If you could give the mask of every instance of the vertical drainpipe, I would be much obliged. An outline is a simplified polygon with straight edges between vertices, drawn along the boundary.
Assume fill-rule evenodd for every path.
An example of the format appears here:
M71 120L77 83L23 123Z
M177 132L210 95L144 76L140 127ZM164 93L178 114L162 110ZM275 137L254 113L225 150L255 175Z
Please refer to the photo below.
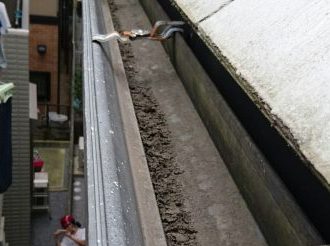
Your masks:
M69 214L72 214L72 205L73 205L71 201L72 195L73 190L72 189L74 166L73 159L74 161L74 127L75 123L74 118L74 110L73 103L74 95L73 97L75 85L74 87L75 77L75 26L76 16L75 18L76 10L76 0L73 0L72 17L72 48L72 64L71 85L71 95L70 116L71 121L70 128L71 126L70 133L70 144L71 164L69 168L70 168L68 187L69 187L68 192L69 193L68 198L69 210Z
M23 29L27 29L28 31L29 27L29 0L25 0L23 1L22 12L22 27Z
M60 77L61 63L60 64L61 56L61 46L62 28L62 16L63 12L62 9L63 1L65 0L59 0L58 13L58 66L57 77L58 75L57 82L57 113L60 113L60 81L61 81Z
M15 19L15 27L18 28L20 23L19 22L19 17L20 9L21 1L19 0L17 0L16 8Z

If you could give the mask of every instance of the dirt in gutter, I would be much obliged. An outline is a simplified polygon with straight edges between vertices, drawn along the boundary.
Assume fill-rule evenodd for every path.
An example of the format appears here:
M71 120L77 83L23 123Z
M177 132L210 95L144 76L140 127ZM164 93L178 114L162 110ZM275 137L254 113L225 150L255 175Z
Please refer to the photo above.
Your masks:
M185 199L182 190L182 185L179 180L179 176L184 172L177 165L171 140L171 134L167 125L165 114L160 109L157 100L149 87L135 79L137 73L135 64L134 57L130 43L120 44L120 49L129 86L137 119L151 177L161 218L168 246L180 245L195 246L199 245L196 239L197 232L192 225L190 213L185 206ZM109 1L114 24L116 30L120 30L120 23L116 14L117 7L113 0Z

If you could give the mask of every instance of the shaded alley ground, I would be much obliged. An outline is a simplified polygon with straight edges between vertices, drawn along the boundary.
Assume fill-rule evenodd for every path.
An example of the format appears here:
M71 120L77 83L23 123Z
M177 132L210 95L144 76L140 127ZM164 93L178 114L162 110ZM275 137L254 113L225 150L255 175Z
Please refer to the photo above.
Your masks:
M32 212L32 246L46 246L54 244L53 232L60 228L60 219L65 215L71 213L85 228L86 224L86 203L85 196L86 192L85 187L85 180L83 174L73 175L72 194L71 198L68 190L70 186L67 184L70 180L68 169L70 168L68 158L64 161L63 184L60 190L59 187L49 190L49 205L50 207L49 214L47 210ZM52 160L49 155L48 157L48 162ZM58 155L55 160L58 160Z

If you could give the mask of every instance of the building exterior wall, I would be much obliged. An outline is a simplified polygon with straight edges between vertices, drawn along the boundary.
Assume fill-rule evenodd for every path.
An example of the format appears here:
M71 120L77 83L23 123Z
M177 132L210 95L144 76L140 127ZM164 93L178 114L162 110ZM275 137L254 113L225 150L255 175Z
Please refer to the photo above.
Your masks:
M8 64L7 68L2 71L1 81L6 82L13 82L15 86L12 102L12 139L13 175L12 184L5 194L3 208L3 214L6 218L5 228L6 234L6 240L12 246L22 246L31 245L31 238L30 234L31 228L31 176L30 137L29 104L29 66L28 31L20 29L14 29L4 37L4 47Z
M46 16L50 16L54 17L57 16L58 10L58 0L31 0L30 5L30 14L33 15Z
M29 66L30 71L50 72L51 76L50 91L50 97L49 104L57 104L57 96L58 74L58 25L34 24L30 24L30 39L29 37L30 45L30 68ZM37 46L42 44L47 46L47 50L45 54L39 54L37 50Z

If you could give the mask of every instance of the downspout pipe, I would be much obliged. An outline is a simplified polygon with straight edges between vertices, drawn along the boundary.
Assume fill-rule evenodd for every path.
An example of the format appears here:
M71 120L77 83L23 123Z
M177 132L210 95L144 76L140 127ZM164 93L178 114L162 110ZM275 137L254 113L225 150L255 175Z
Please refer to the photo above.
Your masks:
M59 0L58 10L59 8L58 17L58 63L57 68L58 66L57 73L57 113L60 114L60 100L61 82L61 47L62 29L63 31L62 25L62 21L63 9L62 11L63 0Z
M73 1L72 18L73 16L72 23L72 64L71 85L71 95L70 116L71 121L70 128L70 146L71 160L74 160L74 146L75 136L74 132L75 120L74 114L75 115L74 103L73 102L74 98L75 82L75 72L76 68L75 59L76 48L75 43L75 38L76 16L76 0ZM73 209L72 196L73 191L72 190L72 178L74 171L74 166L73 161L71 161L71 165L69 168L70 171L68 187L69 187L69 197L68 195L69 213L71 214Z
M22 29L27 29L28 31L29 27L29 4L30 0L25 0L23 1L22 12Z
M20 9L21 1L19 0L17 0L16 10L15 17L15 27L19 27L19 21Z

